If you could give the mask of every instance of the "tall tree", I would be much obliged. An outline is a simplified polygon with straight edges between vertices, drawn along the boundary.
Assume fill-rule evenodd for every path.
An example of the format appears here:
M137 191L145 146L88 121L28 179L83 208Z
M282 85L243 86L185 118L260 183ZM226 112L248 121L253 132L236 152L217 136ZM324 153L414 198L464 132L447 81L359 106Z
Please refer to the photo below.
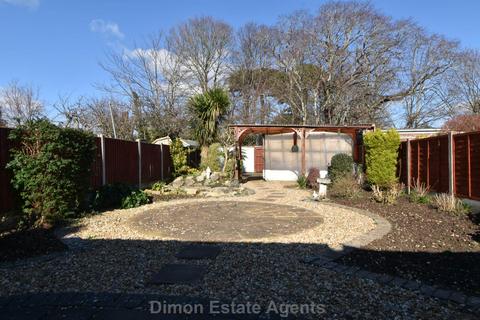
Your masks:
M458 55L457 63L455 67L453 75L448 79L452 87L452 91L451 94L456 95L458 99L458 104L454 107L459 107L464 110L458 110L461 112L467 112L475 114L480 114L480 51L476 50L468 50Z
M190 86L193 90L200 89L201 93L206 93L210 89L221 85L225 79L228 71L227 66L231 50L233 38L232 29L228 24L210 17L192 18L186 22L172 29L167 40L169 48L173 54L177 56L183 68L188 71L189 81Z
M12 81L5 87L0 90L0 108L2 111L3 117L7 124L11 126L17 126L36 119L41 118L44 114L44 108L43 104L40 100L38 91L39 90L30 85L24 85L16 81Z

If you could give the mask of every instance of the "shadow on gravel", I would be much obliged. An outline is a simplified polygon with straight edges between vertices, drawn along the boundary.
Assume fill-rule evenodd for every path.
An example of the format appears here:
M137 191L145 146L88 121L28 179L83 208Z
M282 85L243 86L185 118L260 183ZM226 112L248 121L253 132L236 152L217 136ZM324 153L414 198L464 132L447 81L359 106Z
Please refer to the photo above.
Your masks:
M216 277L234 292L236 283L255 282L256 278L266 277L266 271L257 269L257 263L271 263L271 272L294 272L297 262L311 269L310 274L314 274L313 268L322 268L315 264L315 257L335 257L337 262L364 268L371 271L422 281L427 284L459 290L478 295L480 286L480 253L444 252L440 253L418 252L381 252L359 249L342 256L342 252L335 251L322 244L280 243L201 243L205 245L216 245L222 249L216 260L197 261L176 259L175 256L181 248L192 243L188 242L148 240L110 240L94 239L86 240L70 238L70 241L76 241L76 250L71 251L72 259L60 259L54 263L63 264L61 271L48 273L34 273L26 275L33 282L55 283L62 279L70 279L68 285L71 292L27 294L18 296L4 297L0 299L0 311L2 319L47 319L62 318L89 319L258 319L260 314L210 314L210 297L189 298L185 297L169 297L164 294L164 285L156 287L148 281L165 263L204 264L210 281L212 276ZM143 294L106 292L102 293L83 292L80 288L81 283L93 284L110 279L109 283L118 284L117 289L140 282L158 294ZM188 315L189 309L179 314L161 312L153 314L149 312L151 300L182 305L193 304L203 305L202 314ZM327 300L316 302L326 304L326 319L329 312L333 312L341 318L350 316L351 308L329 306L328 298L337 288L323 288L320 281L317 289ZM309 304L308 295L303 296L305 301L299 301L298 289L302 289L302 282L291 283L292 289L291 300L288 292L278 293L282 297L277 303L300 303ZM283 277L281 273L272 276L271 283L265 288L267 292L275 292L276 282L287 282L294 278ZM373 307L383 308L379 302L383 297L377 297L375 305L369 305L367 301L353 307L359 311ZM389 318L396 317L395 309L382 310ZM75 264L75 272L64 268L73 260ZM272 313L270 319L286 319L278 314ZM237 279L230 277L229 271L236 270ZM103 270L108 266L104 273L89 272L93 269ZM228 261L231 254L242 260ZM197 285L202 288L202 278ZM261 314L265 316L265 309L261 309Z

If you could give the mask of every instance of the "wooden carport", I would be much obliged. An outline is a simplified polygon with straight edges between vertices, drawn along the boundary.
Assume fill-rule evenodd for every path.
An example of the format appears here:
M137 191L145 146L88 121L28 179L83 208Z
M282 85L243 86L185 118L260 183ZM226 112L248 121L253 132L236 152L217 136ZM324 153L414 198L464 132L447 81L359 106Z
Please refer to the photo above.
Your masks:
M295 125L253 124L233 124L229 126L234 132L236 148L236 165L235 176L238 180L241 176L241 167L240 163L241 159L241 149L243 140L247 134L260 134L269 135L285 133L296 133L301 140L301 168L302 174L306 174L305 140L313 132L334 132L347 134L352 138L353 146L353 157L355 162L363 163L362 145L361 135L363 131L375 130L374 124L364 124L343 126L321 125L314 126L306 125Z

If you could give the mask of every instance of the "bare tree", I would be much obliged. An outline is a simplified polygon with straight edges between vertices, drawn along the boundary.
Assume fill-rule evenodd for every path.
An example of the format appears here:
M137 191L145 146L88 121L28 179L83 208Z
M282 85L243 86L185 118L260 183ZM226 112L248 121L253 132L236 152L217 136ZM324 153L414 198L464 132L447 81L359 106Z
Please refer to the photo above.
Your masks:
M210 88L219 86L225 80L228 69L228 63L233 39L232 28L227 24L221 21L216 20L211 17L203 17L199 18L194 18L172 29L167 40L169 49L177 56L183 68L188 71L190 79L190 85L193 90L199 88L203 94Z
M39 98L39 94L37 89L30 85L23 85L16 81L12 81L4 88L0 90L0 108L2 111L4 119L8 125L15 126L22 124L28 121L34 120L43 116L44 108L42 103Z
M120 53L112 52L108 54L105 62L101 63L102 68L110 74L113 83L101 88L111 95L121 96L129 101L132 118L135 128L136 135L141 138L154 139L160 135L171 134L176 135L184 130L186 121L186 112L184 107L188 92L185 82L185 73L177 56L170 51L163 40L163 35L160 33L147 39L144 45L133 50Z
M117 99L111 98L90 98L80 97L73 101L67 96L61 96L54 106L57 111L60 118L59 124L65 127L76 128L92 132L96 134L102 134L107 137L116 137L120 139L131 140L135 138L135 123L133 120L129 105Z
M480 51L476 50L467 50L459 55L455 69L450 81L452 89L452 94L457 96L458 100L458 104L454 107L459 107L464 110L458 110L461 112L466 112L476 114L480 114Z

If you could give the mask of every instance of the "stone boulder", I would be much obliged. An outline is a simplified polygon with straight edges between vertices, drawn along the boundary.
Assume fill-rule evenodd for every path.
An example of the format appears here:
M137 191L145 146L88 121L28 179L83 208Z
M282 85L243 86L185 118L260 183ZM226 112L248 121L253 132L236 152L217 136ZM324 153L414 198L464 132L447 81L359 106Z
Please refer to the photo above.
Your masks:
M174 188L179 188L183 186L184 184L184 177L180 176L181 177L177 177L173 182L172 181L170 185Z
M221 177L219 172L214 172L210 175L210 179L213 183L214 182L218 181Z
M195 178L192 176L187 176L186 178L185 176L184 182L184 186L187 187L193 186L195 183Z

